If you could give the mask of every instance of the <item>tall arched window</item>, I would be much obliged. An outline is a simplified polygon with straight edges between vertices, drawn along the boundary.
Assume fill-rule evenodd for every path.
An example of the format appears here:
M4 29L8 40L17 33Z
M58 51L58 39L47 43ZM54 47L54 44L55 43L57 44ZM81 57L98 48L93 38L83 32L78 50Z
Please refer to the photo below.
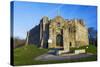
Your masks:
M70 46L71 48L72 44L70 41Z
M63 36L60 34L59 33L56 37L56 45L59 46L63 46Z
M60 22L57 22L57 27L60 27Z

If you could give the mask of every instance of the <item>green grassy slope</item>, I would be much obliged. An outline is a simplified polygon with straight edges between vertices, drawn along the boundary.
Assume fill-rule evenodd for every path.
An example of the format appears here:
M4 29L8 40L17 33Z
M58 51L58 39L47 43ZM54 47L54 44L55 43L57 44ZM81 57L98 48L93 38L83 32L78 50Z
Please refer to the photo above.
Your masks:
M47 64L60 63L64 63L69 62L67 63L72 62L78 62L91 61L96 61L97 60L97 56L95 55L90 57L78 59L76 60L64 60L58 61L54 60L50 61L38 61L34 60L34 58L43 54L49 51L47 50L49 49L42 49L38 48L33 45L27 45L29 46L24 47L26 46L18 48L16 48L14 50L14 65L28 65L41 64ZM97 50L95 46L91 45L88 46L90 47L86 49L87 52L95 54L97 53Z
M95 47L95 46L90 44L89 46L85 46L77 48L70 48L70 50L75 51L73 50L82 49L86 49L87 54L88 53L97 54L97 47ZM87 47L89 48L86 48Z
M22 65L27 64L31 64L35 61L33 59L38 56L47 52L49 50L45 49L42 49L38 48L33 45L30 45L22 47L18 48L15 48L14 51L14 65Z
M97 47L96 47L93 45L89 45L87 49L85 50L89 53L97 54Z

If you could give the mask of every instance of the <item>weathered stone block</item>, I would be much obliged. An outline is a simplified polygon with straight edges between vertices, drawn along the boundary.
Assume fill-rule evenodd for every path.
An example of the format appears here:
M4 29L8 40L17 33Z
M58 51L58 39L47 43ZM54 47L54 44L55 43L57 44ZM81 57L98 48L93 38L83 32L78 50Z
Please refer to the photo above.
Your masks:
M84 49L77 49L79 50L75 50L75 54L86 53L86 50Z

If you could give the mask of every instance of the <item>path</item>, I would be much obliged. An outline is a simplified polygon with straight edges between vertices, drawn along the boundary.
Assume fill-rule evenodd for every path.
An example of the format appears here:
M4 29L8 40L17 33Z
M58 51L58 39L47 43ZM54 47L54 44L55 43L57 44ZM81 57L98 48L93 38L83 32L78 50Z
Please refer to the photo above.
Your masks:
M67 59L65 60L78 59L88 57L93 56L93 54L87 53L89 54L84 54L72 55L68 56L70 55L59 56L52 54L49 52L46 54L44 54L39 56L34 59L36 60L40 60L44 61L53 60L63 60Z

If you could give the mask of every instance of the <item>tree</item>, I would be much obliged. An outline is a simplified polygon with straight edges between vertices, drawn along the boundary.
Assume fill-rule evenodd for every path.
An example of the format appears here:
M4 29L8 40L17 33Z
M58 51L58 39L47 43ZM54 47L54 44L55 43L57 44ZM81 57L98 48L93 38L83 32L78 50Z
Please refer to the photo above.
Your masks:
M88 28L88 31L89 43L94 45L97 46L97 29L96 31L93 27L89 27L91 28Z
M25 39L20 39L19 37L15 37L14 39L13 37L14 47L14 48L19 47L25 45Z

